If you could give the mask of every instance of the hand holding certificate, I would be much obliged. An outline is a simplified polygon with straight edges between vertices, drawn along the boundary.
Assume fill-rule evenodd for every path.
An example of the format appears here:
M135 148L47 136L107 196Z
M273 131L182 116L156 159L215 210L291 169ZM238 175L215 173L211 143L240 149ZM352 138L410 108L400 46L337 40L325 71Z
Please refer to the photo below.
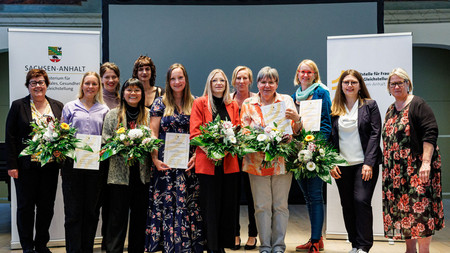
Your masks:
M285 134L289 134L292 135L293 133L290 120L285 117L286 108L286 104L283 100L282 102L270 104L271 105L261 106L261 109L266 126L270 126L273 127L277 126L276 128L278 129Z
M98 159L99 155L99 151L101 147L101 137L103 136L97 135L77 134L77 138L81 140L84 143L88 145L92 148L93 152L86 151L78 148L75 150L75 154L78 159L74 163L74 168L83 169L95 170L99 170L99 163Z
M171 168L188 169L189 151L189 134L166 133L165 145L164 154L164 163Z
M299 113L302 118L302 120L303 128L307 131L320 131L321 116L322 106L322 99L319 99L315 100L309 100L301 101L300 104L300 108Z

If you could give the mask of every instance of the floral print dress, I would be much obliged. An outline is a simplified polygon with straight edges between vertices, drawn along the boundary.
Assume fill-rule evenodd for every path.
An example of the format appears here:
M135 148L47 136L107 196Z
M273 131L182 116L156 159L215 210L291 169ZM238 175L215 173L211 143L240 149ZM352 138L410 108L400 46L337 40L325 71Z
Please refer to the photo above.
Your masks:
M149 209L147 223L145 252L152 252L158 251L167 252L202 252L205 243L203 231L203 221L200 212L200 208L198 204L199 192L199 182L194 172L189 174L183 169L172 169L164 171L158 171L153 167L154 172L150 188ZM189 133L189 128L190 116L178 113L176 110L173 116L163 116L165 107L160 96L154 102L150 113L152 117L161 117L159 133L159 138L164 140L167 132L180 133ZM162 161L164 160L164 144L159 150L158 158Z
M439 148L436 148L432 158L430 177L429 183L423 184L419 178L419 172L422 162L422 155L414 156L411 151L410 136L410 124L408 115L410 103L400 111L396 111L394 104L390 106L387 111L382 133L383 141L383 155L384 157L382 179L382 195L384 227L385 237L396 239L414 239L427 237L433 235L436 231L444 227L444 216L442 199L441 172L441 159L439 153Z

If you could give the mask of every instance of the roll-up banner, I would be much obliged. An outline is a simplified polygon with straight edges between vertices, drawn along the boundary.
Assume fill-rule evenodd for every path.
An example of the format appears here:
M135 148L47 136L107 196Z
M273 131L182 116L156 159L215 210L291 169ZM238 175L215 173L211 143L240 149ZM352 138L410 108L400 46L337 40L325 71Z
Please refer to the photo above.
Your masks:
M76 99L83 74L89 71L94 71L98 73L100 64L100 32L94 31L64 30L22 29L16 29L10 28L8 31L9 53L10 99L10 104L15 100L28 95L28 91L25 85L26 75L29 70L36 68L45 70L49 76L50 82L46 95L63 103ZM55 211L50 230L50 241L49 246L55 246L64 245L64 216L63 201L61 189L61 178L59 178L58 189L55 204ZM20 248L20 244L16 224L16 218L17 202L14 184L11 184L11 249Z
M412 79L412 33L394 33L392 34L357 35L349 36L333 36L327 38L327 82L330 92L331 99L333 100L341 73L348 69L354 69L361 73L371 96L378 104L383 122L385 114L389 105L393 103L394 99L389 94L387 88L387 80L390 72L395 68L400 67L406 70ZM347 234L344 223L340 201L340 197L334 179L333 184L327 186L327 219L326 232L327 238L346 238ZM373 223L373 228L374 236L378 239L384 238L384 232L382 215L381 184L381 174L380 172L372 200L373 214L374 218Z

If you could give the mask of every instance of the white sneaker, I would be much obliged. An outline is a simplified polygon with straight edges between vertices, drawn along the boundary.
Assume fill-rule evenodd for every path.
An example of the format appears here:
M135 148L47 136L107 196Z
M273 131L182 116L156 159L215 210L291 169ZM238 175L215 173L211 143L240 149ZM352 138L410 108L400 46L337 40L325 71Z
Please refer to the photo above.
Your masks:
M352 248L352 250L348 252L351 253L357 253L358 249L356 248Z
M361 249L359 249L355 252L358 253L367 253L367 252Z

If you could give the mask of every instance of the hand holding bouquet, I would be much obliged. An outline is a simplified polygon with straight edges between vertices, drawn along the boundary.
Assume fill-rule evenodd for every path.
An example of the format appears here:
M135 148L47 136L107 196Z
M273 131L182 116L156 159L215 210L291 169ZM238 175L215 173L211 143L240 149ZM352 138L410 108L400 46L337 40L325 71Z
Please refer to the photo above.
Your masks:
M124 127L120 127L116 132L115 136L111 137L103 147L100 152L100 161L103 161L114 155L119 154L126 158L127 164L131 166L137 161L140 163L144 163L147 156L150 156L151 152L158 149L161 145L163 141L162 140L151 137L151 130L146 126L140 126L133 129L125 129Z
M200 126L201 135L193 138L190 143L191 145L203 147L208 158L215 161L215 165L221 164L223 158L225 157L226 153L230 153L233 156L240 155L239 143L238 139L240 139L240 133L239 131L240 127L233 126L232 122L220 120L220 116L217 116L214 121L208 123L204 126Z
M291 135L285 134L278 129L275 124L275 127L267 126L263 128L259 126L255 127L245 127L243 130L247 133L242 135L241 153L244 154L259 152L265 152L265 157L263 161L263 167L270 167L273 160L278 157L282 157L287 158L292 151L292 148L290 144L292 137Z
M289 171L293 172L295 178L298 179L315 177L316 175L325 182L331 184L330 170L337 164L347 163L330 145L327 141L321 138L320 133L307 132L303 130L301 135L293 141L292 147L295 149L295 153L288 159L287 166Z
M75 136L77 130L66 123L61 123L51 117L47 117L46 121L39 121L30 123L33 129L30 135L32 139L26 141L27 147L20 153L19 157L30 155L34 155L40 162L42 167L51 160L61 163L68 157L76 161L75 152L75 148L93 152L90 146L81 142L81 140L77 139Z

